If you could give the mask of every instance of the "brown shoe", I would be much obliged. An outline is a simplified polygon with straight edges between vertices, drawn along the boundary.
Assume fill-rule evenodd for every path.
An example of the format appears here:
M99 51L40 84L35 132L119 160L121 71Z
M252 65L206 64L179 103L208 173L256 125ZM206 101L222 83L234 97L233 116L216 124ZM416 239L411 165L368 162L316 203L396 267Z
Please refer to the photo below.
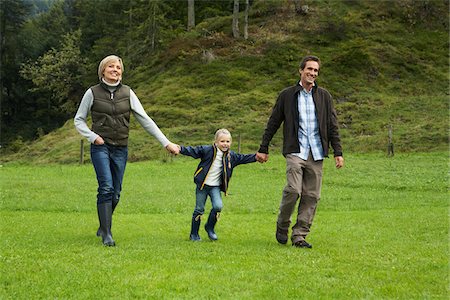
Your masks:
M297 242L296 242L292 244L292 246L300 248L312 248L312 245L308 243L304 240L302 240Z
M288 240L288 230L282 229L281 229L277 227L276 233L276 237L277 241L281 244L286 244Z

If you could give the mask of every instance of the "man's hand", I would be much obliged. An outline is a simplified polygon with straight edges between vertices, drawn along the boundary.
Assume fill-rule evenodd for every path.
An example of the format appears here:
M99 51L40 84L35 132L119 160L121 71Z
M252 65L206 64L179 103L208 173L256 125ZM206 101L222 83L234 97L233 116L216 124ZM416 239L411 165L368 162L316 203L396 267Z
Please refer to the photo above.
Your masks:
M336 156L335 159L335 164L337 169L339 169L343 167L344 165L344 158L341 156Z
M261 163L267 162L269 157L268 154L264 153L257 152L256 155L256 160Z

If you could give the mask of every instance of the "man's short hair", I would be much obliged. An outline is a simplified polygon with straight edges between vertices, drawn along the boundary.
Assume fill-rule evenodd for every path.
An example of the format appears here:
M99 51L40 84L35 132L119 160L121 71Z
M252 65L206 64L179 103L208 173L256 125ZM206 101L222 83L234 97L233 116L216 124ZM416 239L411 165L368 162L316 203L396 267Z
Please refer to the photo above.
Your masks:
M300 64L300 70L303 70L305 67L307 62L310 61L314 61L318 63L319 65L319 70L320 68L321 62L319 58L317 56L309 55L310 56L305 56L302 60Z

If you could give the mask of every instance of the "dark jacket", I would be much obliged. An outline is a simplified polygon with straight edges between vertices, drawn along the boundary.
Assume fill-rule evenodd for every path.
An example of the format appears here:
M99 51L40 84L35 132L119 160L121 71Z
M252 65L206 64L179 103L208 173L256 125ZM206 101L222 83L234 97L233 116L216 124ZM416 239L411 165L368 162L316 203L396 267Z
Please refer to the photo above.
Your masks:
M269 148L269 144L275 134L283 122L283 147L282 152L284 156L291 153L300 153L300 149L298 136L299 126L298 95L303 88L299 83L297 85L286 88L280 93L274 106L263 135L261 144L258 152L263 153L268 153ZM312 95L315 106L317 121L318 119L319 132L324 153L324 156L328 157L329 149L330 144L334 151L334 156L342 156L342 150L338 128L337 116L333 106L333 101L331 96L328 91L317 86L317 83L313 88Z
M181 146L181 154L201 159L194 174L194 181L199 189L203 189L207 177L211 166L217 154L217 147L214 145L202 145L204 146L190 147ZM223 154L222 165L221 185L220 186L221 191L226 194L233 170L237 165L256 162L256 154L240 154L233 151L228 151Z
M116 146L126 146L128 143L130 116L131 109L130 100L130 88L125 85L119 84L114 92L110 92L104 83L101 83L91 88L94 98L91 110L92 118L92 130L98 134L104 139L106 143Z

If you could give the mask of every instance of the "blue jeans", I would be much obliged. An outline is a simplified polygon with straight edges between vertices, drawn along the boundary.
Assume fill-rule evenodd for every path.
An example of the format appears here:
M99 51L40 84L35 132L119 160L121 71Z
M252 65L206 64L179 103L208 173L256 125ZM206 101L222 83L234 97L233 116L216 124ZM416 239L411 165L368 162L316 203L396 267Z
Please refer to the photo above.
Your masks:
M98 184L97 204L105 202L110 202L114 199L117 203L120 197L120 193L122 188L122 183L128 156L128 150L127 146L114 146L106 144L98 145L91 144L90 153L91 151L91 159L97 176Z
M211 201L212 205L212 209L216 211L216 212L220 212L222 209L223 205L219 186L209 186L205 185L201 191L197 186L196 189L196 204L194 212L194 216L198 215L202 215L204 213L206 200L208 195L210 196Z

